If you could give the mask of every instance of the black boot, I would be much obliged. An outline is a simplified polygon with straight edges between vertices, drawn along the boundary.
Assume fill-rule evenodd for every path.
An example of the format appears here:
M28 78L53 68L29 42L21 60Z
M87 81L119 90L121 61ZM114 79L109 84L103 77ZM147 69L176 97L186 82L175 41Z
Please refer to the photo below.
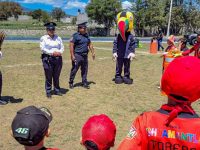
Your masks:
M122 77L115 77L115 83L118 84L122 84L123 82L123 81Z
M123 80L125 84L133 84L133 79L132 79L128 77L124 77Z
M69 83L69 88L71 89L75 88L74 87L73 83Z

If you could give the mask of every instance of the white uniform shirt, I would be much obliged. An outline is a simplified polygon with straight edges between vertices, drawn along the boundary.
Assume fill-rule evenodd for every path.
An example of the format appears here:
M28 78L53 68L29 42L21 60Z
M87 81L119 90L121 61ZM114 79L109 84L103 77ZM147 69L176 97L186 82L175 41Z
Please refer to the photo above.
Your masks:
M55 35L54 36L52 39L49 35L45 35L41 37L40 42L40 46L42 53L50 55L54 54L52 53L54 52L58 52L63 53L64 49L64 46L62 40L59 36Z

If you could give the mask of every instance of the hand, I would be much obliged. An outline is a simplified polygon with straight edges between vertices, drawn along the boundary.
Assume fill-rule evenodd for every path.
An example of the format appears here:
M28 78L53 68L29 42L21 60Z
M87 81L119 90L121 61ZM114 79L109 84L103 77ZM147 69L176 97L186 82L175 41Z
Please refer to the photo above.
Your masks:
M130 53L128 56L128 59L132 60L131 61L135 58L135 54L134 53Z
M58 56L58 53L57 52L53 52L53 56Z
M1 59L3 55L1 51L0 52L0 59Z
M71 60L75 62L75 56L73 55L71 55Z
M168 52L164 52L165 53L162 53L161 57L160 55L161 58L168 54Z
M61 56L61 53L59 52L57 52L57 56Z
M92 59L95 60L95 54L96 53L92 54Z
M113 59L115 62L118 56L117 53L113 53Z

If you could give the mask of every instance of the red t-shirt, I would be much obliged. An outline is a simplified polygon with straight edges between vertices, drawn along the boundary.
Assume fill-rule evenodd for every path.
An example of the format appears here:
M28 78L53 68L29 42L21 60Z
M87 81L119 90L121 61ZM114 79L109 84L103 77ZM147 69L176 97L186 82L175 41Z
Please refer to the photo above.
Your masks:
M200 49L199 51L200 47L200 43L196 43L192 48L188 50L183 52L182 54L185 56L188 55L194 51L195 52L194 55L195 57L200 58Z
M172 121L168 127L164 124L169 115L164 113L158 112L146 112L135 118L137 119L133 122L129 132L127 136L120 144L118 148L118 150L200 150L200 118L198 118L197 114L196 116L191 118L186 115L186 117L180 117L176 118Z

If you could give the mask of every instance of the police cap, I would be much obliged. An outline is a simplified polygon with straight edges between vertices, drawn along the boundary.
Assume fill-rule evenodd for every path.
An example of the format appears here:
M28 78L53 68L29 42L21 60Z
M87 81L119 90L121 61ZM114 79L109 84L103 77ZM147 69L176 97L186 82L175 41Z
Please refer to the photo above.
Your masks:
M49 23L46 23L43 25L47 28L46 29L54 30L56 25L58 25L56 23L52 22L47 22Z

